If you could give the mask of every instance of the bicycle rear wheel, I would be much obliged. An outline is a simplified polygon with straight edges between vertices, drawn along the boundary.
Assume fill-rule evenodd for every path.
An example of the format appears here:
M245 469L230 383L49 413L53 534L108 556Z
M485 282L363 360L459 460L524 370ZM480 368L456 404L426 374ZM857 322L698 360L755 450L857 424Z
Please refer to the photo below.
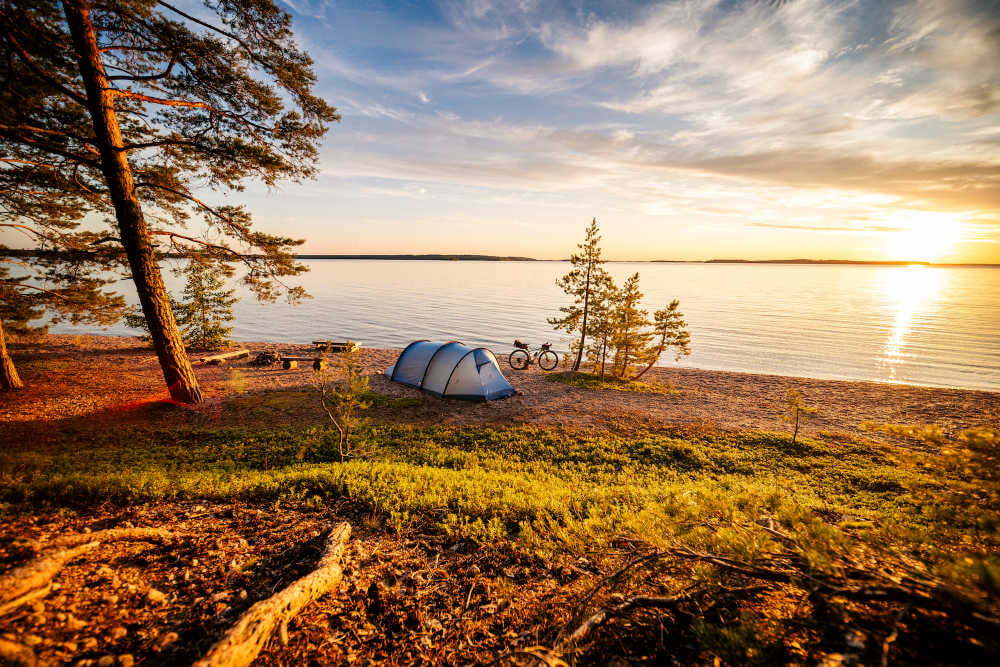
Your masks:
M524 350L519 349L510 353L508 360L511 367L516 370L523 370L527 368L529 364L529 356Z
M558 364L558 357L553 351L544 351L539 355L538 364L540 368L546 371L554 370Z

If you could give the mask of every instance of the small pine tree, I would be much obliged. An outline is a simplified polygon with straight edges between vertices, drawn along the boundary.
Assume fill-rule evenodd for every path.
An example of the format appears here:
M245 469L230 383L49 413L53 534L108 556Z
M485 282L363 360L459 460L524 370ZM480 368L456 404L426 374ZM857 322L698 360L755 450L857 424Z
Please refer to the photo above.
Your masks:
M686 329L687 323L683 320L683 315L679 310L679 300L675 299L665 308L654 312L653 332L655 337L653 345L647 350L648 365L632 379L637 381L652 368L666 350L672 348L675 353L675 361L679 361L682 356L690 355L690 335Z
M357 412L369 408L371 404L366 398L369 392L369 378L363 374L360 347L356 347L348 340L345 349L334 361L332 368L325 363L320 363L313 374L313 383L320 395L320 404L338 433L338 448L340 461L344 462L346 458L355 455L351 441L352 432L364 422L357 416ZM344 376L339 381L335 378L337 374Z
M796 442L801 417L806 417L811 414L817 412L817 408L807 405L801 392L794 388L789 388L786 393L786 413L780 418L784 421L793 424L793 432L792 445Z
M618 293L613 315L614 323L613 341L615 352L615 369L619 377L623 379L629 375L633 366L644 359L654 334L645 329L650 326L648 311L641 308L642 293L639 289L639 274L635 273L627 279Z
M618 299L618 289L613 280L610 276L605 276L603 282L595 292L591 307L590 340L586 348L587 359L592 368L592 372L598 375L603 379L606 373L607 361L612 349L615 324L614 316L616 303Z
M548 322L558 330L563 330L571 334L579 333L579 338L571 348L577 353L572 366L573 371L579 370L590 329L591 305L596 292L607 276L603 267L604 261L601 256L599 228L595 217L585 231L585 241L577 245L580 251L571 255L570 260L572 266L571 270L557 281L557 285L568 295L574 297L573 305L560 308L563 317L549 318Z
M191 259L181 271L186 278L182 302L171 295L169 301L186 345L199 349L212 350L221 349L229 346L232 327L225 324L234 320L232 308L239 300L234 289L225 289L225 283L216 267L209 263ZM126 324L131 327L145 329L149 338L147 325L141 310L136 308L125 315ZM227 275L225 267L221 275Z

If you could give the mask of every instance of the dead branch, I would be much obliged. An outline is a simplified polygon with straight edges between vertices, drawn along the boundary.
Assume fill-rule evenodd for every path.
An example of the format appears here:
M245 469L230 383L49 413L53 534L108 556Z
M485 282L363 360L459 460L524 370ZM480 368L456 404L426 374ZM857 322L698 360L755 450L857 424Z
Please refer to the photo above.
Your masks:
M338 586L343 576L341 561L351 530L350 524L340 523L333 530L328 538L326 548L315 570L284 589L272 597L254 604L238 621L225 637L215 644L205 657L195 663L193 667L243 667L251 664L277 629L283 638L287 636L287 623L304 607Z
M23 603L42 595L35 589L45 589L56 575L67 563L92 550L104 542L119 541L142 541L159 542L174 538L174 534L163 529L151 528L119 528L89 533L63 536L50 543L56 548L0 576L0 611L5 614Z
M688 596L682 594L677 596L669 597L648 596L640 595L631 597L616 606L602 609L588 618L560 643L556 650L561 653L571 646L577 643L593 630L610 618L623 615L636 608L647 608L670 609L675 607Z

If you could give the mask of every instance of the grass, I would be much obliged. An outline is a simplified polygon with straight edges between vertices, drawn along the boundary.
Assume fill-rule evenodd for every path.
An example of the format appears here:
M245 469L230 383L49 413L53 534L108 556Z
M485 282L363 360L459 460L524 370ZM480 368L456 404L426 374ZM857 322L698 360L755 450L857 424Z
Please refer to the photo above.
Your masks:
M936 452L907 451L830 433L821 441L804 439L792 444L788 435L775 433L699 434L649 430L620 433L588 433L536 427L448 427L371 423L360 429L354 449L366 452L365 458L339 463L335 435L324 427L116 426L112 428L78 425L63 428L45 450L10 447L0 451L0 500L6 513L194 499L320 505L347 498L388 530L403 534L431 531L478 544L511 545L542 558L598 558L626 540L660 550L678 549L722 555L748 564L793 563L811 579L838 576L849 563L886 573L915 573L941 581L970 600L995 600L1000 591L1000 496L994 456L997 432L989 429ZM722 656L728 662L815 660L813 653L799 654L788 637L801 637L802 588L768 592L777 602L765 603L739 598L733 581L707 565L663 565L654 579L648 567L637 585L653 581L658 593L697 585L707 600L730 599L725 615L697 617L688 629L700 657ZM835 644L849 628L880 624L887 636L897 613L835 605L824 620L813 621ZM234 398L230 406L251 424L267 423L271 412L298 407L309 395L287 392ZM391 407L408 399L374 398ZM784 538L776 538L761 526L774 526Z
M681 393L671 385L655 384L632 380L626 380L611 376L606 376L602 378L597 374L581 372L559 372L545 375L548 380L588 390L610 390L667 395Z
M862 532L919 553L956 552L982 562L997 545L998 517L995 504L981 502L991 491L934 463L932 458L854 442L790 442L787 435L771 433L701 436L648 432L629 435L582 435L541 428L456 428L371 425L363 429L355 446L370 453L364 460L335 462L335 439L323 428L244 429L218 428L80 430L66 432L48 453L19 449L3 452L0 500L16 506L88 504L109 501L123 504L184 498L280 500L347 498L363 503L398 529L415 520L476 539L510 538L545 549L545 535L563 545L599 545L623 534L660 544L692 532L688 528L708 521L753 522L763 516L785 517L791 527L821 516L829 526L867 526ZM935 503L933 499L946 492L961 502Z

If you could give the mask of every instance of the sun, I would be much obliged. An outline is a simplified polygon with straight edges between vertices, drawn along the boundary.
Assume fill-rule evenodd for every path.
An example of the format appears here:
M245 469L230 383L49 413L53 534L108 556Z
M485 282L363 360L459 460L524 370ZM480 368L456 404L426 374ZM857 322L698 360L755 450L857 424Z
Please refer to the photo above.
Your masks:
M948 254L962 235L961 221L954 216L936 213L911 212L897 222L900 230L889 232L886 237L886 250L892 259L902 261L925 262L933 262Z

